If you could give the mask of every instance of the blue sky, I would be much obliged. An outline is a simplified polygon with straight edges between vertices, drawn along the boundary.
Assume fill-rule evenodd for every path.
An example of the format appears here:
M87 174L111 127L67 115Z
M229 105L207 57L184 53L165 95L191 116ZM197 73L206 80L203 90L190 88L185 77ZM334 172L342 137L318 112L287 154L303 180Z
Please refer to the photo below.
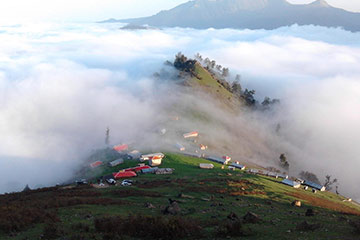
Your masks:
M152 15L162 10L169 9L181 3L187 2L187 0L107 0L35 0L13 0L9 1L4 1L1 3L0 14L0 21L3 23L18 23L30 21L42 21L46 20L55 21L95 21L110 18L126 18ZM348 0L328 0L328 2L334 6L344 8L353 11L360 11L360 1ZM313 0L288 0L289 2L296 3L308 3Z

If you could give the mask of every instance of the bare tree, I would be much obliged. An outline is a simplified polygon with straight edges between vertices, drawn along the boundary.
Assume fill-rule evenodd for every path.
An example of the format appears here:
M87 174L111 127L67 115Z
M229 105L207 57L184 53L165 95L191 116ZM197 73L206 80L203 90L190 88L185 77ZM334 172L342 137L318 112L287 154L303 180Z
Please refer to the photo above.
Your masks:
M336 177L335 179L331 179L331 176L330 175L326 175L325 183L324 185L327 190L331 190L332 189L332 185L337 182L337 181Z

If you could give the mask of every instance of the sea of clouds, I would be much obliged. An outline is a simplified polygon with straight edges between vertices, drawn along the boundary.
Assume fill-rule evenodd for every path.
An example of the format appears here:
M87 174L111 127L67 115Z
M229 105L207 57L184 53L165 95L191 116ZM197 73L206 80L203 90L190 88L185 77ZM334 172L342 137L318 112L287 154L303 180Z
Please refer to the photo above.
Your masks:
M92 150L103 146L105 129L110 125L113 143L129 140L134 136L154 127L161 118L159 114L170 101L173 85L159 87L152 78L153 73L163 69L165 60L173 60L176 53L180 51L191 57L197 53L215 60L220 64L229 68L232 76L240 74L243 87L256 90L256 96L260 101L266 96L281 99L282 105L270 118L263 118L261 114L250 117L256 120L247 127L261 130L265 138L280 151L286 153L291 164L296 167L297 174L301 169L315 172L322 181L327 173L340 180L340 192L356 197L360 197L356 183L360 181L360 150L358 146L360 139L360 34L342 30L311 26L292 26L270 31L262 30L200 30L176 28L134 31L119 30L119 24L27 24L0 27L0 192L19 190L28 182L32 186L54 184L72 176L74 167L80 164L82 158ZM266 127L280 123L280 132L268 131ZM252 121L237 120L243 125Z

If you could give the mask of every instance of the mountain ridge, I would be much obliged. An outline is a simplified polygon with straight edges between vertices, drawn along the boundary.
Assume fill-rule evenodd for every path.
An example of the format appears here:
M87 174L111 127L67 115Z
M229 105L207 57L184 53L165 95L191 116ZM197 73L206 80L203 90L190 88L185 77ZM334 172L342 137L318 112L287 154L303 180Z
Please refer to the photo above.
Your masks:
M196 0L181 4L169 10L162 11L157 14L148 17L118 20L112 19L101 22L120 22L147 25L158 27L180 27L200 29L214 28L257 29L267 29L269 30L296 24L301 25L315 25L327 27L340 27L353 32L360 31L360 13L349 12L343 9L333 7L324 0L318 0L308 4L292 4L284 0Z

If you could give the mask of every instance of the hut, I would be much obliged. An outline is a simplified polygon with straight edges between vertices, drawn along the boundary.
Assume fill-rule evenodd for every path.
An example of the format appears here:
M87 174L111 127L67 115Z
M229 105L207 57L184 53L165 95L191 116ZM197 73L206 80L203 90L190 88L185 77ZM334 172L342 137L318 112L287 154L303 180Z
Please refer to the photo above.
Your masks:
M176 143L175 146L179 151L185 151L185 147L179 143Z
M114 145L113 149L118 152L121 153L127 150L128 150L128 145L126 144L120 144L115 146Z
M212 164L204 163L200 163L199 166L201 169L213 169L214 167L214 165Z
M140 158L141 157L141 153L137 150L134 150L130 152L127 154L128 159L135 160Z
M193 132L183 134L183 136L186 140L186 138L191 138L198 137L199 133L197 131L193 131Z
M161 156L155 156L149 160L149 165L153 167L153 166L157 166L161 165L163 157Z
M91 169L92 168L95 168L100 166L104 163L100 161L97 161L90 164Z
M156 156L159 157L163 158L165 155L162 153L150 153L152 154L141 155L140 160L141 161L145 161L150 160L154 157Z
M304 185L305 185L312 188L320 191L324 191L326 190L325 186L323 186L319 184L309 181L305 180L303 184Z
M124 163L124 161L121 157L120 159L117 159L109 163L110 168L111 167L114 167L123 163Z
M115 179L124 178L136 177L138 175L133 171L119 171L121 172L113 173L113 175Z
M236 163L232 163L230 166L237 168L241 170L245 170L246 166Z
M281 183L285 184L286 185L290 186L294 188L298 188L302 185L301 184L295 181L290 180L288 179L284 179Z

